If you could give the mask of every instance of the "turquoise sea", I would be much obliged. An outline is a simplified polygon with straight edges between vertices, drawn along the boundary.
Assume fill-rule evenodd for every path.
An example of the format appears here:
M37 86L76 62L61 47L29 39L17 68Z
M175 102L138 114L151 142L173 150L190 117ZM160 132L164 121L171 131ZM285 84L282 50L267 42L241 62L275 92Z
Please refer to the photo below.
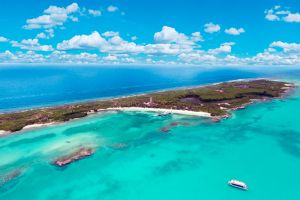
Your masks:
M286 98L250 105L245 109L234 112L232 117L219 123L211 123L209 119L175 115L161 118L152 113L111 112L94 115L81 119L45 128L21 132L17 134L0 138L0 175L19 169L23 172L21 176L4 185L0 189L0 199L7 200L32 199L37 200L77 200L81 199L90 200L115 200L120 199L127 200L170 199L174 200L191 199L200 199L219 200L223 199L240 200L263 200L267 199L278 200L296 200L300 195L300 126L299 119L300 97L300 90L296 90L293 94ZM90 146L96 148L96 153L92 156L79 161L61 169L51 165L51 161L60 156L73 151L82 146ZM248 183L249 191L243 191L229 187L226 182L231 179L238 179ZM171 126L171 122L188 122L180 126ZM160 131L161 127L170 127L170 132L166 133Z

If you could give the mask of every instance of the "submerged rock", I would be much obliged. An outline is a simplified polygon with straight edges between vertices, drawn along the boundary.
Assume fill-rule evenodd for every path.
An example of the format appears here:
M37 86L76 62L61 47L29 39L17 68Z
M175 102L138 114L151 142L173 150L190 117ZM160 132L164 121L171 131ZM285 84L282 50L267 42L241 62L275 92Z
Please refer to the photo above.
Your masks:
M159 130L162 132L166 133L170 131L171 130L167 127L163 127Z
M128 147L129 146L125 143L118 143L111 145L112 148L117 149L123 149Z
M171 122L170 125L170 126L174 127L175 126L181 126L179 125L184 126L189 126L192 124L188 122L184 122L176 121L175 122Z
M55 165L61 167L65 166L82 159L86 157L91 156L93 153L94 155L95 150L91 148L84 148L86 149L81 149L78 151L69 155L56 159L53 163Z
M19 169L14 170L8 173L3 176L0 177L0 188L7 184L8 183L14 180L20 176L21 176L22 172L23 172L23 168L19 168Z

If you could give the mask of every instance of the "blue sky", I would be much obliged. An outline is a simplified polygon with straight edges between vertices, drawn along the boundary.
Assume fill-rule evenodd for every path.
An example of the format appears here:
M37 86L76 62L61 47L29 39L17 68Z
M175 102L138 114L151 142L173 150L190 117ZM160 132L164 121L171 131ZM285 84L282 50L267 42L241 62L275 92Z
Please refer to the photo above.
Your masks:
M32 0L1 0L0 13L0 63L38 63L89 64L129 64L190 65L210 65L214 66L227 65L300 65L300 2L293 0L280 1L270 0L211 0L207 1L191 0L174 0L170 1L154 0L150 1L130 0L46 0L39 1Z

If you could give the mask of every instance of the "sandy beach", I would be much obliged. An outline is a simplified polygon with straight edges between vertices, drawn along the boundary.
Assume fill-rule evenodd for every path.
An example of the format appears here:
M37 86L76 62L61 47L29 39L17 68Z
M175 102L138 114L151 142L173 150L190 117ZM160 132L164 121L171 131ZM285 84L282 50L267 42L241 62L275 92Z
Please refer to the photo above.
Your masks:
M0 130L0 137L2 135L6 135L10 133L10 131L8 131Z
M202 111L196 112L197 111L180 110L168 109L156 108L152 108L134 107L117 107L115 108L108 108L104 110L109 111L121 111L138 112L154 112L158 113L169 112L173 114L186 115L192 116L205 117L211 117L211 114L206 112L200 112Z
M44 127L56 124L55 122L51 122L51 123L38 124L34 124L25 126L22 130L36 129L37 128Z

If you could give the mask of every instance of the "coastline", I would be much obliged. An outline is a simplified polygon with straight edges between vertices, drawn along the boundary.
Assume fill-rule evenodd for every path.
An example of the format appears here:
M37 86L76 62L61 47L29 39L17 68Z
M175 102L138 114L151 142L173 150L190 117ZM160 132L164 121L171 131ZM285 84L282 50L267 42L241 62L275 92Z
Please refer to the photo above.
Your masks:
M32 109L28 111L23 111L12 113L8 113L0 114L0 136L8 135L17 132L39 128L65 122L76 119L83 118L90 115L108 111L114 111L171 113L176 114L211 118L214 123L231 116L231 111L245 108L248 105L258 101L264 101L268 99L278 98L282 98L286 96L297 86L292 82L284 82L276 80L260 78L258 79L241 79L217 83L191 87L187 87L153 93L137 94L125 97L119 97L101 101L89 102L81 104L72 104L40 109ZM201 98L199 102L193 102L197 97ZM154 101L150 100L150 106L148 100L153 97Z
M237 79L219 82L205 83L205 84L186 86L172 87L163 89L151 90L145 92L141 92L133 94L112 96L97 98L85 99L76 101L64 102L52 104L30 107L25 107L18 109L9 111L0 111L0 114L6 114L19 112L18 113L24 112L41 109L49 109L64 106L74 105L81 104L93 103L98 101L117 100L125 98L136 97L156 93L172 91L181 90L187 90L192 89L201 88L209 86L212 86L224 83L230 83L239 81L248 82L246 81L261 80L279 81L283 81L283 80L264 77L259 77L261 78L249 78Z
M11 132L10 131L0 130L0 137L3 136L11 134Z
M115 108L109 108L102 110L105 111L119 111L136 112L153 112L158 113L162 112L163 113L165 112L173 114L185 115L190 116L205 117L210 118L211 116L212 118L211 113L198 111L180 110L169 109L157 108L153 108L135 107L117 107Z
M28 125L22 128L22 130L30 130L40 128L49 126L57 124L59 122L52 122L48 123L40 123Z
M88 115L93 115L100 114L103 112L116 111L135 112L150 112L159 113L168 112L172 114L184 115L189 116L201 117L210 118L212 117L210 113L204 112L200 112L184 110L163 109L161 108L153 108L133 107L116 107L114 108L100 109L96 112L89 112ZM28 125L24 127L19 131L16 132L18 132L32 130L51 126L59 124L65 122L52 122L50 123L39 123ZM13 134L14 132L2 130L0 130L0 137L6 135ZM75 120L77 119L73 119L71 120ZM80 119L82 118L77 118Z
M49 123L38 123L24 126L22 129L16 132L1 130L0 131L0 137L3 136L5 136L16 133L23 131L33 130L46 127L59 124L61 122L53 122Z

